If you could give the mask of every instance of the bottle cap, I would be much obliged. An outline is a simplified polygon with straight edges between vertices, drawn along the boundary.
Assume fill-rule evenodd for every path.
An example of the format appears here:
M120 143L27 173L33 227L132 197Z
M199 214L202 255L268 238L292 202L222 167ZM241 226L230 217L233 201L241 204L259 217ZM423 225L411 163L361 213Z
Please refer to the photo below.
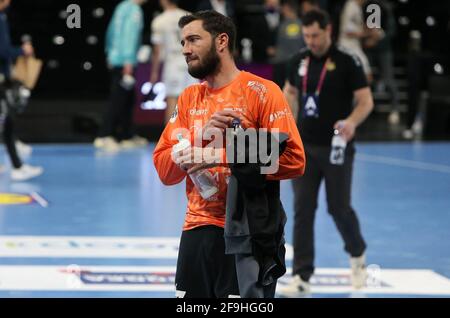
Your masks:
M234 118L231 123L231 127L235 129L239 128L241 126L241 122L239 118Z
M176 135L179 142L172 147L172 152L175 153L176 153L183 150L191 145L190 141L187 139L183 138L182 134L181 133Z

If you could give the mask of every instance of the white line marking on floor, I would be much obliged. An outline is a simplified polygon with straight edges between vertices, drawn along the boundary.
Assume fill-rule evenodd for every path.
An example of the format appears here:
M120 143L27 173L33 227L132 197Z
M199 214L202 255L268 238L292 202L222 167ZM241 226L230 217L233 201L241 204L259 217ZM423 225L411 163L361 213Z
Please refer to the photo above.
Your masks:
M48 207L48 201L46 200L36 192L32 192L30 195L35 201L43 207L46 208Z
M397 166L403 167L410 168L425 170L450 174L450 166L439 164L428 163L410 160L382 156L363 154L357 154L356 156L357 160L360 160L364 162L369 162L378 163Z

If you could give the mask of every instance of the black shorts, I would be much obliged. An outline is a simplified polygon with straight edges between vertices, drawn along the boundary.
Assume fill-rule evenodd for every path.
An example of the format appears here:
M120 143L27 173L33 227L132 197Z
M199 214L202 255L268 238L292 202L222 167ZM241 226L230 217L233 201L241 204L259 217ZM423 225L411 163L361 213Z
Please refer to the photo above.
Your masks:
M203 226L186 231L183 231L180 243L175 281L176 287L176 296L186 298L218 298L239 297L239 292L236 271L234 255L225 255L224 231L222 227L212 226Z

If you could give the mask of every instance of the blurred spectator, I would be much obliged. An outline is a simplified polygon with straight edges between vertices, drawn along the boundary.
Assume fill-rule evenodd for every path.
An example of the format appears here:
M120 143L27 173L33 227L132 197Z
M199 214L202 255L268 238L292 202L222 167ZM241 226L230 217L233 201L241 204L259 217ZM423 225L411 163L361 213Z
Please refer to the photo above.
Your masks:
M220 13L233 19L234 19L235 15L235 13L234 2L230 0L202 0L197 7L197 11L206 10L214 10Z
M154 84L158 81L160 70L161 61L164 63L162 77L162 81L166 86L167 106L165 116L165 123L167 123L175 109L177 103L178 95L188 86L199 81L189 75L187 65L184 57L182 53L182 47L180 43L180 31L178 27L178 22L181 17L188 14L188 12L179 8L176 0L160 0L160 4L164 12L155 18L152 23L151 30L152 34L151 39L153 47L151 64L152 66L150 82Z
M347 0L342 11L340 21L340 30L338 44L345 48L357 56L360 60L369 83L372 81L372 74L369 62L365 54L362 49L362 41L367 35L367 30L365 26L362 8L365 0Z
M275 46L272 51L269 51L273 57L272 61L274 65L273 81L283 88L287 75L286 72L286 64L290 57L306 46L303 39L301 31L301 21L298 15L298 1L294 0L284 0L281 5L282 21L278 27Z
M407 62L408 94L408 105L406 123L406 128L403 132L403 137L406 139L411 139L417 137L421 137L423 128L423 114L420 110L420 106L424 104L429 86L428 80L429 76L432 71L432 63L434 54L426 50L422 47L422 36L420 32L416 30L410 31L410 42Z
M34 55L34 49L30 42L26 42L20 47L15 47L11 45L9 26L6 13L5 13L10 4L11 0L0 0L0 129L3 135L3 142L5 143L6 149L12 165L11 178L14 181L24 181L38 176L43 173L42 167L32 166L23 163L19 156L14 134L14 111L12 107L10 99L7 98L7 94L11 91L13 85L11 77L11 64L18 56L30 56Z
M237 43L240 50L241 60L246 63L254 62L257 63L266 63L268 60L268 53L272 50L275 43L276 30L280 19L279 4L279 0L265 0L264 3L252 4L241 2L237 8L239 13L238 19L239 21L238 26Z
M134 102L134 68L137 62L137 52L141 43L143 24L143 12L140 6L147 0L125 0L118 4L109 23L106 36L106 51L108 64L111 70L111 88L109 105L105 111L102 126L100 130L99 137L94 140L94 147L110 151L118 151L121 145L126 148L144 145L148 142L145 139L134 135L132 121ZM121 142L120 146L117 141Z
M316 9L320 9L319 2L316 0L302 0L301 3L301 13L302 15L305 14L310 11Z
M266 39L266 58L273 58L276 54L276 47L275 49L281 18L282 20L282 14L279 0L264 0L264 9L265 29L267 36L263 37Z
M392 109L388 118L388 119L391 124L399 124L400 118L398 107L399 103L398 95L398 91L395 79L394 70L394 58L392 45L392 41L396 32L396 24L391 5L387 1L381 0L370 0L366 2L365 7L372 4L378 5L381 10L381 29L377 29L369 30L370 36L364 40L364 48L372 65L377 65L379 68L379 77L375 85L376 91L381 92L387 88L390 94L391 98Z

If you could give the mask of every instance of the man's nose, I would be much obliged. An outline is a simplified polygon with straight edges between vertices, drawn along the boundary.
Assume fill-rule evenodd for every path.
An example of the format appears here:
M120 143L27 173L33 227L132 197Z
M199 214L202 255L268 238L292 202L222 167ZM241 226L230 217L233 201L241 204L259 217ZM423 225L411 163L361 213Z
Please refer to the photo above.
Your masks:
M192 51L189 44L187 43L186 42L183 46L182 51L183 55L187 56L188 55L192 53Z

